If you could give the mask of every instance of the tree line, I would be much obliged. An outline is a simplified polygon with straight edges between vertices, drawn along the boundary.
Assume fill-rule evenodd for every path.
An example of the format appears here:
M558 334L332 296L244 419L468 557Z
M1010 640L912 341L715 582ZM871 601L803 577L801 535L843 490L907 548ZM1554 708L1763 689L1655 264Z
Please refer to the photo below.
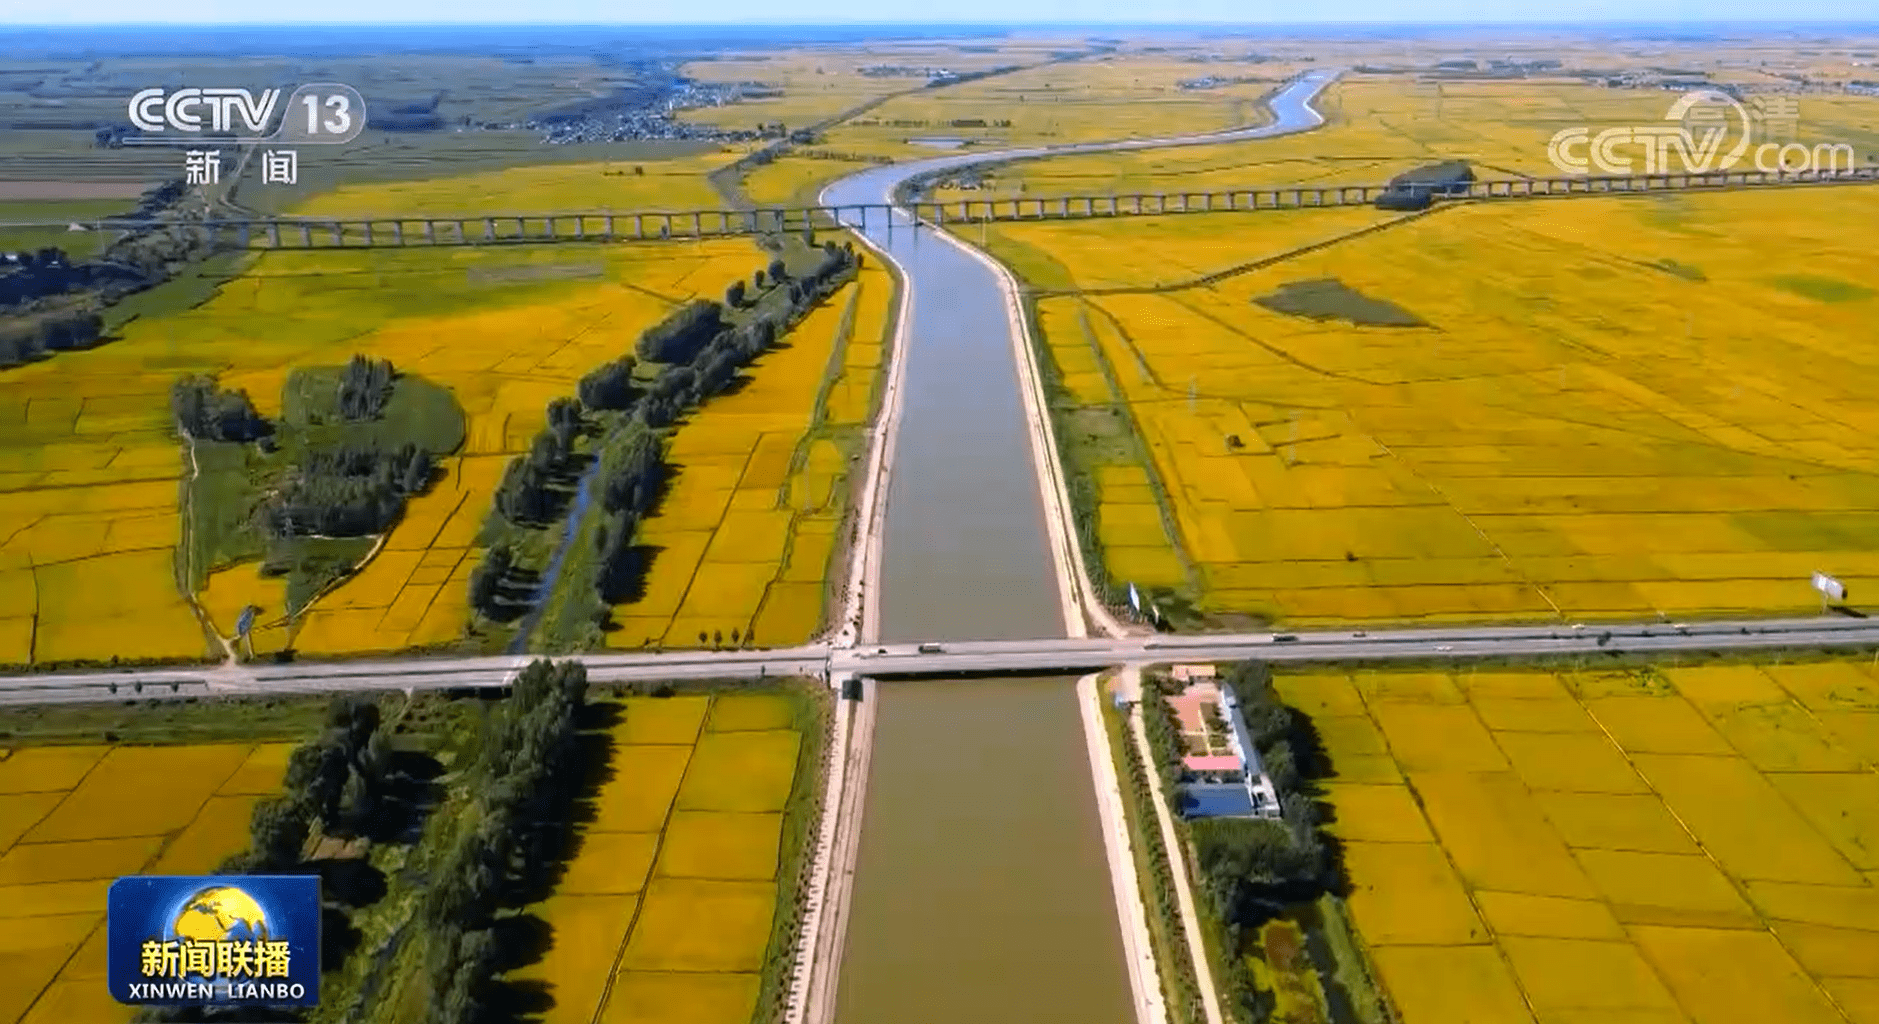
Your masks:
M585 667L578 662L536 660L517 677L510 694L489 716L476 758L463 773L472 800L462 819L471 822L431 877L420 908L426 935L426 972L432 983L429 1024L467 1024L483 1016L499 996L495 975L507 967L498 910L540 895L565 852L571 796L580 790L585 769L579 733L587 686Z
M11 366L32 361L47 353L88 348L103 335L103 320L97 313L86 311L66 311L21 317L0 325L0 366Z
M297 747L290 756L280 795L258 802L251 817L250 848L225 860L217 871L229 874L262 874L295 873L302 865L306 842L315 834L350 838L371 832L392 776L392 753L388 734L380 731L381 715L378 705L369 699L349 696L334 701L321 734Z
M317 835L344 838L388 835L386 816L395 805L395 789L403 780L397 768L389 736L383 729L379 706L368 698L350 695L334 700L319 734L296 747L289 758L280 794L259 801L251 812L249 848L224 859L214 872L223 875L307 874L306 852L309 840ZM194 1007L147 1007L137 1019L152 1024L200 1020L201 1009ZM341 913L334 905L334 892L327 890L326 914ZM288 1010L277 1008L268 1010L271 1019L280 1019Z
M309 451L266 506L265 519L269 532L278 537L300 536L355 537L377 534L395 523L407 499L426 490L436 470L432 454L412 443L391 450L372 445L349 445L331 450Z
M520 525L545 525L558 517L571 496L580 461L574 445L584 426L579 403L575 399L558 398L548 406L546 426L534 437L527 452L509 463L496 492L496 508L511 522Z
M171 413L179 431L189 438L197 440L242 443L258 440L273 434L273 425L260 415L246 392L222 389L208 376L192 375L177 380L171 388Z
M851 243L841 247L830 241L822 246L820 259L809 273L793 277L780 258L754 273L747 289L741 280L726 289L726 302L691 301L642 333L632 353L615 359L584 375L577 388L578 399L558 398L548 408L548 422L527 453L511 462L496 493L495 508L509 523L538 528L558 520L572 499L587 461L575 451L574 442L586 430L585 411L607 411L625 420L600 440L595 484L606 518L597 534L595 554L602 566L595 585L609 604L629 594L644 571L642 550L631 543L640 518L650 511L668 475L658 430L671 424L691 408L731 387L739 370L773 345L791 326L857 274L862 260ZM497 541L471 577L471 605L484 617L503 622L522 613L534 591L518 586L518 558L507 542ZM741 324L733 324L729 311L751 312L771 293L781 296L780 308L750 313ZM659 366L648 383L641 367Z

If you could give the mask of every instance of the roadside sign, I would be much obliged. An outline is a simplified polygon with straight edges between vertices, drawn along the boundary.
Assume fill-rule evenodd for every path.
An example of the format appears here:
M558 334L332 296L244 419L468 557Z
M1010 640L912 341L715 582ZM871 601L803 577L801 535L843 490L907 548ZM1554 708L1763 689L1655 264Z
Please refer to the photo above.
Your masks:
M1129 591L1129 599L1132 609L1139 614L1141 611L1141 603L1139 593L1134 583L1130 582L1128 587Z
M237 632L239 636L247 636L251 633L257 610L256 606L248 605L243 608L237 620Z
M1813 573L1812 580L1812 585L1825 599L1833 601L1846 601L1847 590L1843 583L1834 577L1818 571Z

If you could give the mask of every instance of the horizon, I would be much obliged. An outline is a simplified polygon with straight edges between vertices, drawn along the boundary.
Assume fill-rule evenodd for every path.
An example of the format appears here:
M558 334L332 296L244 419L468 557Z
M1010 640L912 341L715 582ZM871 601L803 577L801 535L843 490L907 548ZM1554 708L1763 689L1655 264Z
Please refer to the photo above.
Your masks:
M1683 10L1682 0L1668 0L1668 10L1640 16L1636 4L1612 0L1587 7L1607 6L1623 11L1623 15L1592 13L1577 19L1467 16L1403 17L1368 12L1343 18L1266 16L1262 17L1171 17L1110 20L1101 18L1044 16L1008 19L968 17L857 21L834 13L818 13L786 19L730 14L720 20L654 17L631 20L578 18L424 17L379 19L354 15L321 19L225 20L208 13L157 21L120 18L28 20L0 16L0 24L16 30L117 30L199 28L231 30L306 27L330 28L567 29L702 29L717 30L802 28L994 30L1060 29L1151 30L1362 28L1677 29L1701 28L1816 29L1879 29L1879 21L1860 0L1809 0L1788 6L1808 13L1790 13L1780 17L1760 17L1744 14L1717 16L1709 11ZM114 0L73 11L58 0L27 0L27 4L56 4L59 13L138 6ZM330 7L424 7L435 0L407 0L395 5L372 4L364 0L347 0ZM1355 11L1399 6L1398 0L1370 0L1370 5L1353 5ZM563 0L545 6L583 6L586 0ZM1208 4L1186 4L1184 10L1203 11ZM218 0L191 0L218 9ZM1055 0L1032 0L1035 5L1049 7ZM845 0L822 0L826 5L841 6Z

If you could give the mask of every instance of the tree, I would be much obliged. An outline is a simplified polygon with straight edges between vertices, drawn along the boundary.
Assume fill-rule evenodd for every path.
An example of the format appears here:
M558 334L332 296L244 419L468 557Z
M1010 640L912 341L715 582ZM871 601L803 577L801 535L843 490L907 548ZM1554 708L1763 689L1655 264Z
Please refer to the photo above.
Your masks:
M497 601L508 572L512 566L513 557L508 544L498 543L491 548L473 571L471 579L471 602L476 609L487 616L497 609Z
M375 790L364 775L356 772L349 776L342 790L339 808L338 821L344 831L356 835L365 831L376 811L377 804Z
M259 415L245 392L232 392L219 389L209 377L189 376L178 380L172 387L171 410L179 432L194 439L234 442L253 441L272 433L272 426Z
M390 361L372 359L357 353L349 361L343 372L338 386L337 409L344 419L355 421L376 419L382 415L391 395L395 372Z
M701 629L698 634L698 640L701 646L706 645L709 641L709 637L707 631Z
M344 746L353 771L362 771L364 766L363 757L366 747L375 734L381 721L381 712L376 702L367 699L353 698L350 714L344 725Z
M323 824L331 825L337 821L340 803L350 771L346 752L336 745L327 744L320 747L318 771L310 797L309 807Z
M713 631L713 636L712 641L714 648L722 646L723 637L722 630Z
M766 276L763 270L759 269L753 273L752 280L753 287L758 290L764 289L766 284Z
M578 390L580 404L593 409L623 410L630 406L634 398L633 375L636 363L630 354L602 365L582 378ZM578 425L578 413L573 421Z
M664 363L687 363L724 329L723 308L720 304L704 300L693 300L642 334L637 345L637 353L642 360Z
M741 308L744 304L746 285L741 279L727 287L725 298L725 305L735 308Z
M309 822L303 809L289 799L277 797L258 802L251 816L251 845L256 865L262 869L272 871L285 870L298 865L309 833Z
M773 281L782 282L788 279L786 264L779 258L771 261L768 267L768 274Z

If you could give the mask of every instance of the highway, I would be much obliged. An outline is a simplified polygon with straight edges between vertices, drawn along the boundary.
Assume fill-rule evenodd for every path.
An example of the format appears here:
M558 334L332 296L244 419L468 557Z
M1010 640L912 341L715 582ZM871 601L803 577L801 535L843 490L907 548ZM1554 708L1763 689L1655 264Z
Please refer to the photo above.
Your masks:
M910 676L1088 672L1124 664L1261 659L1275 662L1455 660L1597 654L1667 654L1787 648L1879 648L1879 621L1841 616L1799 618L1588 625L1426 627L1410 629L1148 636L1113 639L1052 639L872 645L852 649L818 644L782 649L585 655L591 681L621 683L788 676L834 678L849 674L880 679ZM239 695L502 687L533 657L487 657L306 662L228 667L127 669L0 677L0 706Z

